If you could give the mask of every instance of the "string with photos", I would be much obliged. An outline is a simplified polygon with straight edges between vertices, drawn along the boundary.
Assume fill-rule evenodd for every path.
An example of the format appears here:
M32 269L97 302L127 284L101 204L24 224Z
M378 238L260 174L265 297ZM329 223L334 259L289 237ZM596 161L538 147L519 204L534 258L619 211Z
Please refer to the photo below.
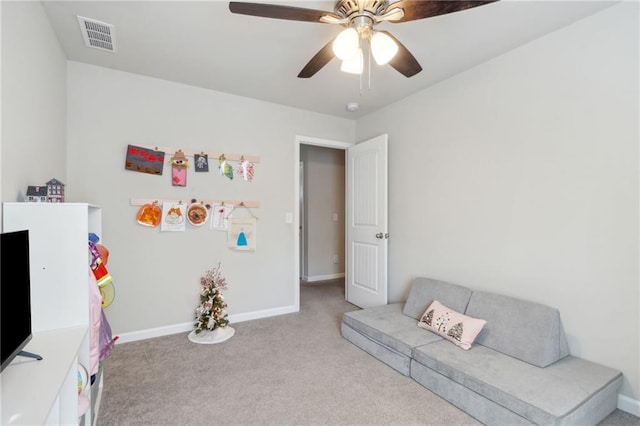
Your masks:
M210 158L218 158L223 154L228 161L239 161L243 159L256 164L261 162L259 156L225 152L219 151L210 151L189 149L185 149L177 147L158 146L150 145L138 145L138 146L156 151L171 152L182 151L186 157L194 157L196 154L201 155L206 155Z
M170 147L148 146L140 146L128 144L126 149L125 170L156 175L163 175L164 169L168 162L170 167L172 186L187 187L188 170L193 164L193 169L196 174L209 172L210 159L218 156L218 170L220 175L232 180L235 174L241 177L246 182L253 182L255 171L255 164L261 160L256 156L246 156L242 154L234 154L211 152L176 149ZM175 150L167 163L166 157L169 150ZM237 161L235 168L229 161ZM191 162L186 156L193 158Z
M229 206L236 208L245 208L253 218L258 219L249 208L260 208L260 201L213 200L213 199L199 201L193 197L189 202L179 199L162 199L140 198L131 198L130 203L133 206L141 206L136 215L136 220L138 224L149 227L154 228L161 224L163 219L163 205L168 204L175 206L184 206L187 215L187 219L191 225L198 226L202 226L207 220L210 215L211 208L216 205Z
M219 204L229 205L235 207L260 208L260 201L254 200L235 200L213 199L195 199L201 203L210 205ZM183 199L173 199L151 198L130 198L130 206L141 206L147 204L161 204L165 202L180 204L191 202L195 198Z
M260 162L260 157L242 154L186 149L171 147L140 145L140 147L162 153L171 152L179 153L181 156L193 158L193 162L196 172L209 172L208 163L210 159L217 158L219 163L218 168L220 174L232 180L234 176L234 172L248 182L252 182L254 177L255 168L255 164ZM237 161L236 169L228 161Z

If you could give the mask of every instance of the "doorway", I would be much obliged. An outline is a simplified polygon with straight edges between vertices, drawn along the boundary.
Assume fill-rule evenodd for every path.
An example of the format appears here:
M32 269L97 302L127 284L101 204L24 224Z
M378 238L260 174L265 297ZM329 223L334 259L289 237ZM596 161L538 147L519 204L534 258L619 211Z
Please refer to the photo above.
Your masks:
M297 136L295 142L295 173L294 181L296 209L293 215L295 233L294 253L295 269L295 300L296 310L300 309L300 281L304 278L306 282L342 278L347 267L346 262L344 235L345 202L344 189L344 166L345 150L354 144L303 136ZM325 200L310 196L309 191L313 192L315 187L322 195L322 170L332 170L331 162L325 160L342 156L342 183L339 212L336 204L324 205ZM340 247L336 247L335 240L326 239L335 229L336 224L342 224L338 238L340 238ZM311 220L318 220L317 225L310 234L309 223L310 211L312 216ZM322 197L326 196L335 200L335 194L326 191ZM315 242L319 245L318 252L314 252ZM315 239L313 250L308 243ZM333 177L326 176L328 180L334 181ZM337 266L341 271L335 272Z
M303 144L300 148L300 227L300 277L302 282L316 282L345 278L345 151L334 148Z

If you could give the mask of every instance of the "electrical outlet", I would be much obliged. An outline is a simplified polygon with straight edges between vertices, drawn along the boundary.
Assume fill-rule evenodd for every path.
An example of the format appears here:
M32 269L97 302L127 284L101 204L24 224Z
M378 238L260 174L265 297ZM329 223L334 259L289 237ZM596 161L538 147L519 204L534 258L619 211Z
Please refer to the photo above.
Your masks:
M338 264L339 263L339 259L337 254L334 254L333 257L333 262L334 264Z
M332 219L334 220L332 221L338 221L338 215L337 213L333 213Z

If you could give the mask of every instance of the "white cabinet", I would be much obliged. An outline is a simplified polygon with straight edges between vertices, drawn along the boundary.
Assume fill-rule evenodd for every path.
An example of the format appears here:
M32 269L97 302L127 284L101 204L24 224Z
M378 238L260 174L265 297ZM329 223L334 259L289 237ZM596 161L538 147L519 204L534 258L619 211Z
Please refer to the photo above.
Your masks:
M1 374L1 424L55 425L82 424L88 426L92 424L92 408L97 406L100 392L91 392L89 384L83 392L90 399L92 393L99 396L92 401L88 412L80 419L78 408L78 363L90 370L90 345L89 326L90 322L88 268L88 234L92 232L100 236L102 243L102 213L100 208L84 203L3 203L3 232L29 229L31 288L32 339L24 350L42 355L43 360L39 361L18 357ZM93 386L101 386L101 380L96 380Z

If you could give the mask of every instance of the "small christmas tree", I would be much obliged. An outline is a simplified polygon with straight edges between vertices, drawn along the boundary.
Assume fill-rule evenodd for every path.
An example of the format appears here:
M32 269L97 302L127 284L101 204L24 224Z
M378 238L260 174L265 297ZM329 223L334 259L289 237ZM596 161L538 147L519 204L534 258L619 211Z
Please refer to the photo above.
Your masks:
M220 263L216 268L206 271L204 276L201 279L200 306L195 309L196 318L195 327L195 333L198 334L204 331L212 331L218 328L225 328L229 323L227 316L226 310L227 305L222 294L227 288L226 280L222 275L220 271Z
M425 323L429 326L432 326L432 322L434 313L434 309L431 309L431 310L427 312L427 314L423 316L421 321Z
M463 324L464 323L460 322L451 327L447 334L449 336L453 338L458 341L461 341L462 336L463 332Z

